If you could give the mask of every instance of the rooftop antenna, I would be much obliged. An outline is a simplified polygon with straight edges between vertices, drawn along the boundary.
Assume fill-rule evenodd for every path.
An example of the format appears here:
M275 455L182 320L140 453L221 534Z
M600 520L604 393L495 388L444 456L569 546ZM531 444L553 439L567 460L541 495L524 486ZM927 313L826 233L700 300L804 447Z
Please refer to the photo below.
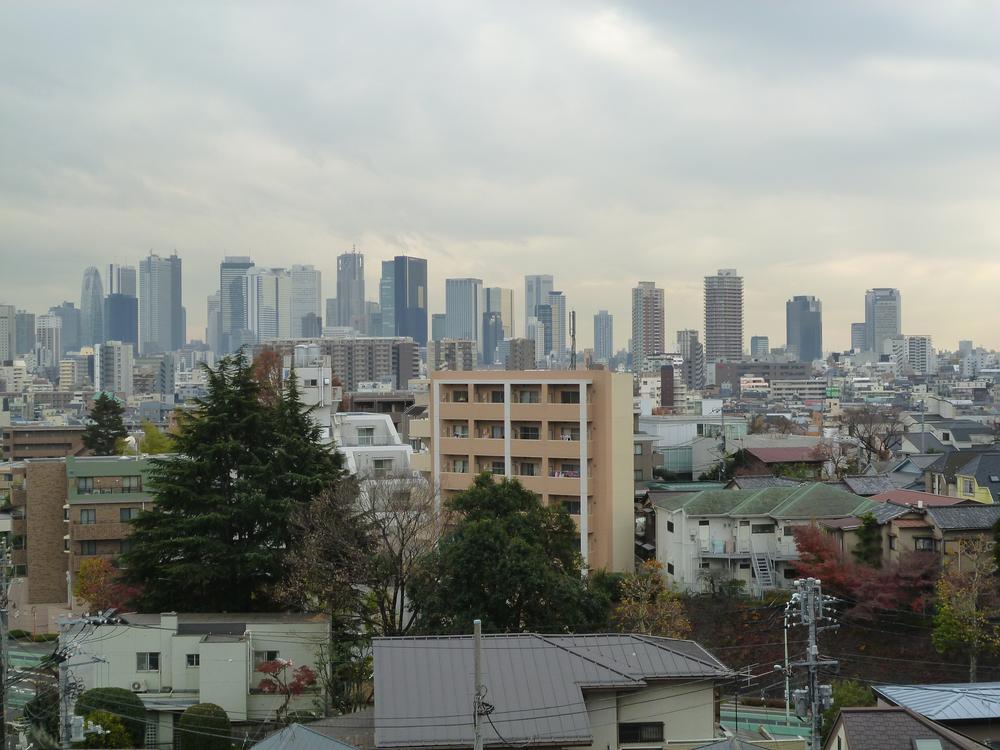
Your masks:
M576 351L576 315L575 310L570 312L570 328L571 346L570 369L575 371L577 362Z

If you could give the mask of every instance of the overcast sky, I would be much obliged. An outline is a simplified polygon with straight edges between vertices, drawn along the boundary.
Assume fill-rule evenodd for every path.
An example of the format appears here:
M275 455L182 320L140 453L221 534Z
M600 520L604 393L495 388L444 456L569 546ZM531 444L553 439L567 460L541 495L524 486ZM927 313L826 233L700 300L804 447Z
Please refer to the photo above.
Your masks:
M850 322L863 319L863 290L874 285L902 288L904 333L932 334L938 348L954 348L961 337L1000 347L997 319L1000 279L1000 5L986 2L677 2L621 3L565 2L145 3L30 3L0 5L0 300L41 313L64 298L78 301L83 268L113 262L135 263L149 250L182 255L190 336L202 338L206 297L218 287L218 264L224 254L250 254L260 266L314 263L324 272L324 295L335 296L335 256L355 245L368 257L368 297L377 298L378 261L401 252L429 258L431 312L442 311L445 276L472 276L515 289L519 329L523 318L523 273L552 273L578 315L580 346L591 345L593 313L603 307L615 314L616 347L630 336L630 286L650 279L666 289L668 341L677 328L702 328L702 276L732 266L746 277L746 332L784 343L784 301L794 293L823 299L826 349L848 347Z

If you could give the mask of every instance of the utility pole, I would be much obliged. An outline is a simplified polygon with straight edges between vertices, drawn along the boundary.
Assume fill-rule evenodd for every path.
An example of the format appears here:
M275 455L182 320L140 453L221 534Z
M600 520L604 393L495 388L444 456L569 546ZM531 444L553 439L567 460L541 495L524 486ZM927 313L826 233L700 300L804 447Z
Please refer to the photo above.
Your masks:
M809 627L806 659L790 664L791 668L806 667L808 675L808 684L806 688L796 690L793 694L795 705L796 715L803 717L809 716L811 723L811 734L808 750L820 750L822 743L820 732L822 712L832 705L832 686L819 684L819 668L834 668L839 665L837 661L820 659L817 638L820 621L832 619L824 615L824 598L821 591L821 582L817 579L809 578L794 581L795 591L786 608L786 616L791 608L798 607L799 624ZM785 668L787 682L789 669Z
M59 651L58 684L60 707L60 743L63 750L70 750L72 743L72 733L71 692L69 682L69 670L68 663L69 655L66 650L68 646L66 635L70 632L72 621L66 618L60 618L58 623L59 631Z
M8 706L7 697L8 669L9 662L8 613L8 567L9 563L8 550L6 544L0 544L0 749L7 750L7 732L6 715Z
M783 629L784 651L784 682L785 720L786 726L790 726L790 697L791 699L790 684L789 653L788 646L788 631L789 627L788 618L788 608L786 607L784 615Z
M481 725L483 692L481 658L481 620L477 619L474 622L474 635L473 639L474 649L474 750L483 750L483 738Z

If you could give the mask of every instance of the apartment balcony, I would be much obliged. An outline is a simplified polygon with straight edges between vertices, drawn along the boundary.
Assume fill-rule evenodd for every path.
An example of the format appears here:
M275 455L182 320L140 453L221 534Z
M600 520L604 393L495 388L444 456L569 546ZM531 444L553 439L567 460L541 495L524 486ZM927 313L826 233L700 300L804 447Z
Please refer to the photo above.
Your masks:
M581 442L569 440L549 440L544 443L543 453L550 458L579 458L581 450ZM586 449L588 457L593 457L594 446L592 441L587 441Z
M105 540L115 540L127 538L131 531L131 525L127 523L115 522L99 522L89 524L73 523L70 530L72 541Z

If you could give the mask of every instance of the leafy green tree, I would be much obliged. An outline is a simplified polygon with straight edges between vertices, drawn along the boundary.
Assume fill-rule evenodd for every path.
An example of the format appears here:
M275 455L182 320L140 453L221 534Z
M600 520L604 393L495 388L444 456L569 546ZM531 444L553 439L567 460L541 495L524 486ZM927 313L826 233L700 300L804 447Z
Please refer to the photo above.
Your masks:
M241 353L222 359L215 370L207 368L207 396L197 401L195 410L180 414L174 455L151 459L150 482L157 505L133 520L132 549L123 556L125 581L143 589L135 602L142 611L164 611L183 601L188 611L265 611L277 606L279 586L287 573L285 561L293 540L290 518L294 508L308 503L324 488L335 484L343 473L341 456L320 441L319 430L306 413L293 382L274 407L263 402L248 359Z
M188 708L181 714L175 735L176 750L228 750L232 747L231 730L231 723L225 710L214 703L200 703Z
M624 575L619 585L621 594L618 603L614 610L614 624L619 632L636 633L673 638L685 638L690 634L691 626L679 596L668 588L664 579L662 564L654 560L648 560L643 563L636 572Z
M495 480L486 473L477 476L469 488L455 496L448 503L454 524L427 559L410 590L419 615L418 629L430 633L469 633L474 619L482 619L484 630L496 632L554 632L584 630L593 623L607 623L609 600L588 587L581 575L581 562L574 523L561 507L544 507L537 496L512 479Z
M125 438L127 434L122 417L125 408L114 396L101 392L96 398L88 417L88 423L82 435L82 442L94 455L109 456L117 454L116 445L117 441Z
M133 739L123 722L118 716L106 710L94 710L85 717L85 739L79 746L86 748L100 748L115 749L137 747L131 743ZM100 726L100 731L86 731L88 728L95 729Z
M832 684L832 706L823 713L821 731L822 739L826 740L841 709L848 707L862 707L873 706L877 703L874 694L870 687L862 683L852 680L835 680Z
M154 424L148 420L144 420L141 425L143 432L143 436L139 442L139 449L142 454L152 455L171 453L174 449L173 441L170 436L162 431Z
M145 739L146 721L146 710L140 698L129 690L121 688L96 688L85 691L77 700L74 710L77 715L89 717L96 712L107 712L120 718L130 738L131 742L123 747L143 747Z
M939 652L965 654L969 660L969 682L976 682L979 656L1000 652L1000 603L998 599L996 578L998 569L992 547L992 539L961 540L959 555L950 559L939 577L936 589L936 610L933 622L932 642Z
M881 568L883 560L883 545L882 530L875 517L872 513L868 512L859 517L862 522L856 533L857 539L857 544L852 554L858 563L874 568Z

